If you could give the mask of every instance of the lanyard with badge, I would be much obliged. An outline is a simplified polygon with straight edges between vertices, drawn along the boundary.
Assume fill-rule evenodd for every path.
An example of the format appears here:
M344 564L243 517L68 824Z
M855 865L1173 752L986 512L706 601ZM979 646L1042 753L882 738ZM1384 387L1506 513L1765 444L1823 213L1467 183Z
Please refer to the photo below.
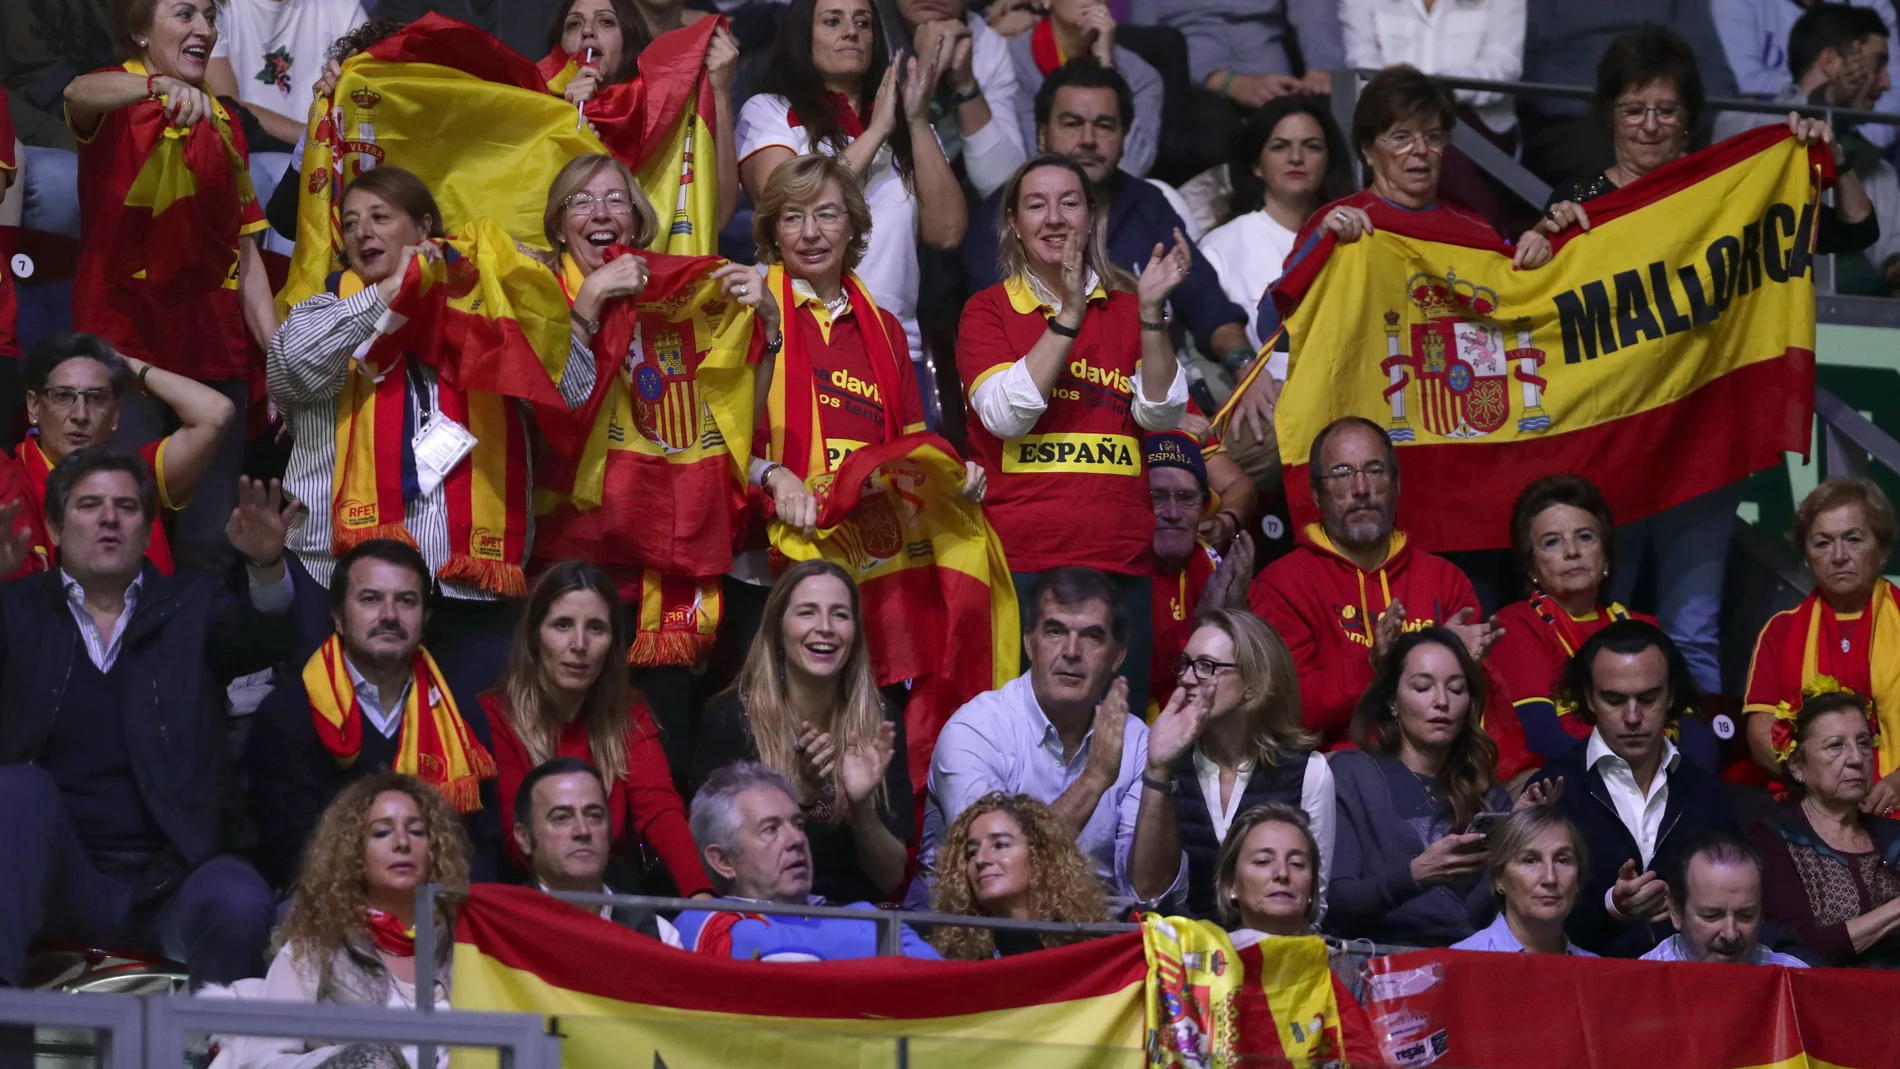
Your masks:
M406 361L406 373L416 401L418 415L417 432L412 444L420 493L425 497L434 493L450 473L472 450L477 440L469 430L437 409L431 398L431 389L418 361L412 357Z

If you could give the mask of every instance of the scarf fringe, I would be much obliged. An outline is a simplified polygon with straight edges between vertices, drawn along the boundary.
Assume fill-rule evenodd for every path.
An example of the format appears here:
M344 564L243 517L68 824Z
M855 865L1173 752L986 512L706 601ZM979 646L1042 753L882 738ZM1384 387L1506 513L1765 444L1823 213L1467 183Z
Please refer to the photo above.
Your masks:
M440 580L463 582L478 586L482 589L505 597L524 598L528 592L524 572L519 565L480 559L468 554L456 554L451 556L437 574Z
M451 805L460 813L469 813L481 810L480 785L482 779L496 776L492 757L487 763L487 769L483 770L479 761L471 761L478 774L431 785Z
M638 667L691 666L698 663L710 654L715 646L716 636L682 631L639 631L629 651L626 663Z

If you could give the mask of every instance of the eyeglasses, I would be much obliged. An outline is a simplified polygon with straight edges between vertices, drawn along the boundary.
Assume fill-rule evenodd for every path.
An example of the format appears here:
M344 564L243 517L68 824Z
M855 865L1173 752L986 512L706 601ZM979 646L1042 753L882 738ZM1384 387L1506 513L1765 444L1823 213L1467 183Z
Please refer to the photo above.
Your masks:
M105 405L112 397L110 390L97 388L81 390L69 387L56 386L37 391L55 411L63 411L71 409L76 402L83 399L89 408L96 409Z
M1450 136L1445 130L1430 130L1423 133L1404 131L1379 136L1375 140L1393 152L1399 154L1406 154L1417 148L1429 153L1443 152L1450 142Z
M1158 510L1169 504L1185 509L1199 510L1205 502L1205 495L1200 491L1179 491L1151 490L1151 501L1154 508Z
M1617 117L1622 124L1629 126L1640 126L1652 111L1659 126L1682 126L1686 118L1686 110L1681 104L1672 102L1655 105L1645 105L1639 102L1618 103L1615 108Z
M1232 662L1220 662L1206 657L1192 658L1182 655L1176 659L1176 677L1191 673L1196 680L1203 681L1213 678L1220 670L1237 668L1237 664Z
M842 225L845 219L845 212L836 208L826 207L810 213L790 210L782 212L779 216L777 224L780 231L801 231L808 217L815 221L821 230L832 230Z
M631 213L630 201L626 194L617 191L606 194L603 198L597 198L593 195L585 192L576 193L568 197L564 203L568 214L585 214L592 211L596 205L604 203L607 211L614 215L627 215Z
M1319 478L1332 485L1348 485L1355 476L1364 475L1370 483L1379 484L1386 482L1391 478L1392 470L1386 463L1376 461L1358 469L1347 465L1339 465L1324 473Z

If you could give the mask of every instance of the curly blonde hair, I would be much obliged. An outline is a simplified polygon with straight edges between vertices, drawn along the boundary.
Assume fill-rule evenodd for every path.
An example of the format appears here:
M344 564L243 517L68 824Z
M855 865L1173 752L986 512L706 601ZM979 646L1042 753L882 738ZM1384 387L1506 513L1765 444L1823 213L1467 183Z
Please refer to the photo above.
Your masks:
M931 908L938 913L972 916L983 915L966 872L966 854L974 821L987 814L1002 811L1013 818L1021 830L1031 862L1030 887L1038 920L1075 923L1103 922L1110 919L1106 900L1089 862L1077 846L1072 835L1047 805L1025 794L992 792L978 799L959 816L937 848ZM988 959L996 953L993 933L985 928L943 927L929 939L945 958L957 960ZM1044 948L1082 941L1087 936L1049 933L1040 937Z
M289 914L275 936L274 947L291 946L295 958L318 967L326 985L332 961L351 939L366 943L370 940L364 856L369 812L379 795L392 792L410 796L423 819L429 842L427 879L443 887L444 898L438 909L438 926L453 930L456 910L469 889L469 844L460 818L437 792L412 775L385 771L370 774L344 787L326 809L306 847L302 869Z

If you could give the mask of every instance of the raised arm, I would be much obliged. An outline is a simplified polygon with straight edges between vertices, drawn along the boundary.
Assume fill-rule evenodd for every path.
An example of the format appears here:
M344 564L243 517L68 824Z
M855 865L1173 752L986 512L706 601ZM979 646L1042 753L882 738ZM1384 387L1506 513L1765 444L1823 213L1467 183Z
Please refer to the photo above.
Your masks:
M967 210L963 192L930 123L930 102L952 42L948 37L938 37L933 54L922 61L912 56L907 62L907 79L903 94L904 118L908 125L920 219L920 238L929 247L948 250L959 247L967 227Z
M196 381L127 356L126 360L144 390L168 406L178 416L181 427L167 437L163 452L162 496L176 507L189 499L199 479L210 467L234 417L235 408L231 401L216 390Z
M341 389L351 358L358 347L375 335L388 309L376 287L369 287L342 301L330 294L316 295L298 304L271 338L267 351L266 384L270 396L280 404L309 403L334 397Z

